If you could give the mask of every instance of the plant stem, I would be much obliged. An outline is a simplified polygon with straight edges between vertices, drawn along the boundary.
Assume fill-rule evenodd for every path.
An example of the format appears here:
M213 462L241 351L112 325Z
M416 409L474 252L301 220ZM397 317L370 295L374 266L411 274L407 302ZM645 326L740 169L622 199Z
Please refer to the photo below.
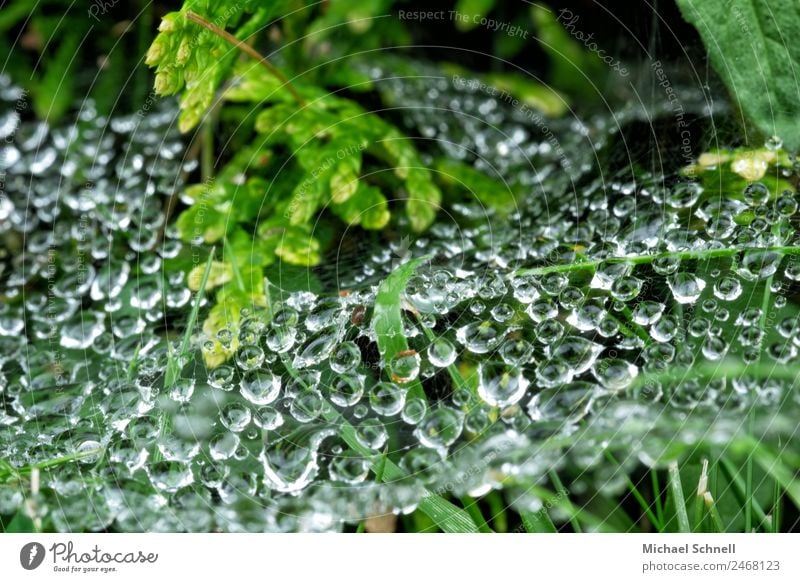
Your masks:
M245 285L237 262L231 246L227 238L227 236L223 235L223 256L227 255L227 259L230 264L238 289L243 292L245 291Z
M462 496L460 500L464 508L469 514L477 525L480 532L483 533L493 533L489 527L478 505L478 501L467 496Z
M447 366L447 370L455 386L460 389L469 390L469 385L460 373L454 363ZM422 328L423 332L428 340L431 344L436 341L437 337L433 331L425 325L418 313L415 313L417 320Z
M718 511L714 499L708 491L704 497L705 504L710 516L713 525L717 533L721 533L725 532L725 528Z
M653 495L655 504L656 514L659 523L664 524L664 514L661 493L661 488L657 471L655 468L650 470L651 479L653 488Z
M141 10L137 17L137 54L144 55L152 39L152 24L154 8L153 2L149 0L140 0ZM150 85L148 68L142 63L136 68L134 88L134 98L136 103L142 103L146 100L148 88Z
M555 486L557 495L563 495L565 500L565 504L572 508L569 519L575 533L582 533L582 529L578 517L579 512L574 507L568 495L568 491L564 486L557 473L555 470L550 470L548 473L553 484Z
M557 529L556 527L550 518L545 508L543 508L536 512L521 512L521 517L523 522L523 526L528 533L557 533Z
M740 252L776 252L788 255L800 255L800 247L786 246L774 246L772 247L731 247L719 249L709 249L693 251L681 251L667 252L650 255L620 256L609 257L602 259L593 259L575 263L522 269L517 271L516 275L543 275L555 272L567 272L587 270L592 270L604 263L649 264L660 258L678 258L682 260L695 260L728 257L733 256Z
M730 483L737 498L744 507L746 497L745 494L745 486L742 479L738 473L734 463L722 457L719 461L720 467ZM753 505L753 511L762 524L768 525L768 518L762 507L756 501Z
M487 496L487 501L489 505L491 513L490 519L491 518L494 530L498 532L503 533L507 531L507 519L504 502L501 494L497 491L494 491Z
M306 102L282 72L273 65L262 55L257 51L228 32L197 14L191 11L186 11L186 17L193 22L203 27L212 33L218 36L241 51L255 59L283 84L301 106L305 106Z
M663 530L663 525L661 522L660 518L655 515L652 510L652 504L649 504L642 494L638 489L629 476L626 475L626 480L628 485L628 489L637 501L647 517L659 531ZM607 458L613 462L621 470L623 470L619 463L610 451L607 448L605 451Z
M208 183L214 177L214 120L213 116L209 116L203 121L202 128L201 173L201 178L204 183Z
M780 485L778 481L774 479L772 512L771 516L772 528L773 533L779 533L780 529L781 513L782 493ZM778 442L778 447L781 448L781 440L779 437Z
M679 469L677 462L673 461L668 466L669 483L677 516L679 531L683 533L690 533L690 528L682 486Z

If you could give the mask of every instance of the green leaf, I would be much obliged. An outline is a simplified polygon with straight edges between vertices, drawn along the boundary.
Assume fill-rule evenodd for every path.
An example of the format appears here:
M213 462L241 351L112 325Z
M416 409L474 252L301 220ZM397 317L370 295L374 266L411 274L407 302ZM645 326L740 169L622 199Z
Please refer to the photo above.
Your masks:
M81 35L73 32L62 39L54 55L50 58L46 58L44 66L44 74L35 86L33 103L38 117L53 122L59 120L66 112L72 104L74 97L74 84L75 80L74 69L77 62L78 47L81 43Z
M17 2L10 5L5 5L0 13L0 32L5 32L31 15L31 6L26 2Z
M180 103L179 128L185 133L197 125L213 102L217 89L230 74L240 52L227 44L225 40L212 34L186 18L185 11L196 11L219 27L238 24L247 7L238 6L234 9L225 2L213 3L187 1L180 12L169 13L162 18L159 33L148 50L145 64L157 67L155 89L158 94L169 95L183 90ZM236 31L235 36L241 40L246 39L261 29L269 20L273 10L269 6L255 11Z
M557 530L545 508L535 512L522 511L520 515L521 515L523 526L528 533L557 533Z
M318 240L304 230L297 228L286 228L279 240L275 250L276 254L283 260L293 265L308 266L312 266L320 263L320 245Z
M460 14L460 18L456 19L455 23L458 30L465 32L473 29L480 24L481 19L487 15L494 7L496 0L458 0L455 8Z
M327 182L315 177L309 173L298 183L293 192L286 209L286 213L292 225L302 225L311 221L325 196L328 191Z
M288 118L292 115L293 109L292 104L279 104L265 109L256 117L255 128L259 133L273 133L286 130L285 125Z
M413 276L419 266L431 257L422 257L410 261L400 266L385 279L380 286L376 295L372 325L379 351L384 361L390 361L397 353L409 351L409 347L404 331L402 311L402 298L409 278ZM418 380L413 380L409 385L409 396L425 399L424 389Z
M4 533L32 533L37 531L35 525L29 516L19 510L14 516L5 528Z
M208 244L219 241L225 234L229 222L227 216L215 208L199 202L181 213L176 222L176 226L181 239L189 243L200 236Z
M270 246L266 241L258 237L253 238L248 232L241 228L237 228L228 237L229 248L226 249L227 256L232 257L239 265L264 266L270 265L275 262L276 258L274 246Z
M359 178L358 173L360 169L361 159L360 153L344 157L332 172L330 180L330 188L333 202L337 203L341 203L346 201L355 194L359 184Z
M377 187L365 185L359 182L357 192L343 203L333 203L330 208L337 216L350 225L360 225L364 228L374 230L381 229L388 223L390 216L387 200Z
M795 40L800 36L800 5L794 0L677 0L683 15L699 32L714 68L724 81L734 101L755 124L764 136L778 135L791 150L800 150L800 46Z
M573 17L571 11L565 9L557 16L552 10L541 5L534 4L531 9L533 21L536 25L536 38L550 59L550 80L556 88L584 101L600 98L598 84L607 78L606 64L601 60L601 54L589 51L579 40L578 34L589 36L589 31L574 29L571 34L564 28ZM609 67L616 67L619 73L626 71L618 61L609 62Z
M409 198L406 204L406 212L414 232L421 232L432 224L439 209L441 201L441 191L433 182L429 171L421 168L409 168L406 182Z
M181 344L178 355L170 354L165 373L165 387L170 388L178 378L182 370L185 359L188 354L195 323L197 319L200 305L205 295L206 287L212 268L215 251L216 250L212 248L206 263L202 277L198 286L198 290L189 317Z
M477 198L482 204L504 212L512 211L516 206L516 197L508 184L489 176L477 169L455 160L443 158L436 161L437 178L439 182L449 185L454 189L462 191L470 198Z

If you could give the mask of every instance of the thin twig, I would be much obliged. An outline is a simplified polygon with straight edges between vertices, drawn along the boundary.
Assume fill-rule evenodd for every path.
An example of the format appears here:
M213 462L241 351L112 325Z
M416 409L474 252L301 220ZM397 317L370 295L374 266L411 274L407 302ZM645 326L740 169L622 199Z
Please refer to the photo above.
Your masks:
M191 11L186 11L186 18L205 28L209 31L218 36L248 55L257 60L272 74L279 79L300 105L305 106L306 102L282 72L273 65L262 55L257 51L228 32Z

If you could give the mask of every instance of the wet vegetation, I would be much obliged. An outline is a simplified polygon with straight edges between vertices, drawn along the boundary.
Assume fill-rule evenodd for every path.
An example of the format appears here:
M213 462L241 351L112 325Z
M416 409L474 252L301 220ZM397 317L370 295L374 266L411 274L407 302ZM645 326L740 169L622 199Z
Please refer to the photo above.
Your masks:
M226 2L142 3L140 8L50 0L32 9L21 0L9 3L0 16L5 64L0 80L0 525L4 531L354 531L547 532L794 531L800 506L797 381L800 343L800 235L796 55L797 8L778 0L749 0L722 19L727 2L680 0L617 22L595 5L550 6L462 0L438 11L421 2ZM640 43L618 41L623 30Z

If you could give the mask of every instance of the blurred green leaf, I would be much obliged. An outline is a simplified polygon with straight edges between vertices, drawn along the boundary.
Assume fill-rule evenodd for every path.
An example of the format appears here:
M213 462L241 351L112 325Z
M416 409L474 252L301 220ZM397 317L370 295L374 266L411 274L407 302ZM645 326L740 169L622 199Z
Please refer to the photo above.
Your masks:
M778 135L793 152L800 148L800 48L796 40L800 35L800 4L793 0L677 0L684 18L697 29L703 40L711 62L726 84L732 99L747 115L766 137Z
M43 65L44 73L34 86L34 108L38 118L45 119L53 123L62 118L74 101L75 76L74 71L78 61L78 48L82 40L82 33L68 33L53 54L44 56Z
M462 14L463 18L457 18L455 21L456 28L463 32L471 30L480 25L481 19L485 17L495 6L497 0L458 0L455 10Z
M550 59L550 80L555 88L583 101L599 99L601 86L607 77L609 72L598 54L591 52L576 38L569 34L552 10L542 5L535 4L531 7L532 17L536 27L536 38Z

